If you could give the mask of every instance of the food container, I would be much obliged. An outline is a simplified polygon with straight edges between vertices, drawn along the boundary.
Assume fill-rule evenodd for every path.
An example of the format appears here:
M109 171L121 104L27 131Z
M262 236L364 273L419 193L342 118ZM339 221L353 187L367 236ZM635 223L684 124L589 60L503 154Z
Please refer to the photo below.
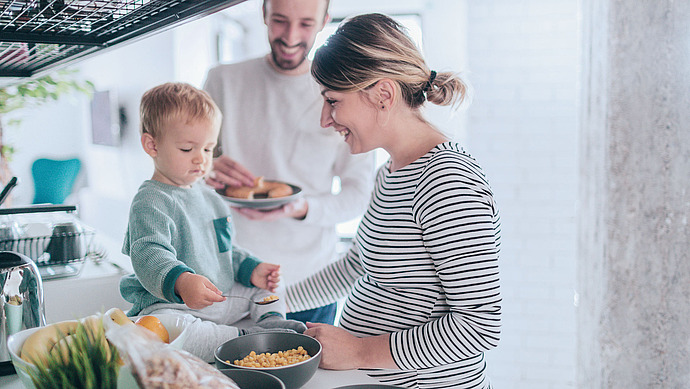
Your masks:
M272 375L280 379L284 384L286 389L296 389L301 387L311 379L318 368L321 359L322 345L315 339L304 334L281 332L265 332L239 336L224 343L215 350L214 355L217 369L233 369L261 371ZM298 348L299 346L303 347L312 358L305 361L286 366L266 368L260 368L246 367L234 365L233 361L242 359L254 351L258 354L263 353L274 353Z
M34 365L25 361L19 357L24 342L32 333L36 331L41 327L35 327L25 330L24 330L12 335L8 339L7 346L9 350L10 357L17 374L19 377L25 388L29 389L34 388L32 381L28 373L28 369L33 369Z
M187 337L188 333L186 329L189 323L183 316L172 314L153 314L149 316L156 316L161 322L168 332L170 340L169 345L175 348L181 349ZM125 365L121 367L118 379L118 389L136 389L139 387L129 367ZM114 326L118 325L111 318L106 315L104 318L104 327L106 331ZM132 321L136 321L138 317L132 317Z
M9 301L5 300L3 296L4 304L5 317L6 323L6 327L7 335L11 335L18 332L22 329L23 321L23 303L21 302L16 303L11 300Z
M25 388L30 389L35 388L27 371L36 367L32 364L27 362L20 358L21 349L25 341L33 332L37 331L41 327L36 327L21 331L9 337L7 344L8 346L10 357L19 377ZM182 316L170 314L155 314L168 331L170 336L170 345L180 349L187 336L186 328L189 323ZM135 389L139 387L127 366L122 366L118 378L118 389ZM107 330L108 326L117 325L108 318L104 322L104 326Z

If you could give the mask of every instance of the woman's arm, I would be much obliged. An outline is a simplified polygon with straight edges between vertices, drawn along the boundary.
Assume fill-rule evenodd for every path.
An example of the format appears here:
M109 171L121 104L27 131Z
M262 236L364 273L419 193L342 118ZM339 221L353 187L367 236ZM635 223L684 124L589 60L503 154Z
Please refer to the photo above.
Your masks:
M286 294L286 304L288 308L288 312L296 312L320 307L337 301L346 296L354 282L360 277L364 275L364 271L359 260L356 250L353 245L344 257L337 261L330 264L308 278L288 287Z
M389 341L390 334L359 338L352 335L344 329L327 324L317 323L307 323L308 329L304 333L317 339L323 345L322 358L320 364L321 368L333 370L348 370L362 368L375 368L398 369L391 354Z

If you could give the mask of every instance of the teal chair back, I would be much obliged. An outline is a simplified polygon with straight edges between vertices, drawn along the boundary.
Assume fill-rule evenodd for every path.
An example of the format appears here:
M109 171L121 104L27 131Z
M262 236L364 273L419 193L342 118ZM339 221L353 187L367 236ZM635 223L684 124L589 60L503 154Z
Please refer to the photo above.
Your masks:
M32 166L32 174L34 182L35 194L33 204L42 204L46 203L55 204L63 204L65 200L72 192L76 180L81 168L81 163L79 159L75 158L63 160L58 160L43 158L35 160Z

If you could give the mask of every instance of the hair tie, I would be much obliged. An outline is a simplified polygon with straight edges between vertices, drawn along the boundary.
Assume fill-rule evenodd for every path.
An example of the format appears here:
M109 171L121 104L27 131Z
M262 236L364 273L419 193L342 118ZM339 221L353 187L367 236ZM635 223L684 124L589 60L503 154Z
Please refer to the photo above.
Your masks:
M424 89L422 89L426 92L431 90L432 88L432 84L436 77L437 73L437 72L432 70L430 73L430 75L429 79L426 84Z

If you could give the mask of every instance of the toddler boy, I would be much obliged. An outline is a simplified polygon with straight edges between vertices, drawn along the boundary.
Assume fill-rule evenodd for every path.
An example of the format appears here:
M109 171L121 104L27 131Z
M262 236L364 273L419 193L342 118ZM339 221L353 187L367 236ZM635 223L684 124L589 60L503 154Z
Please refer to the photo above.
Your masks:
M270 330L302 332L307 328L300 322L285 319L285 306L282 300L269 305L259 306L243 299L225 298L222 293L243 296L253 300L261 300L276 290L279 280L279 265L263 263L232 243L233 230L229 207L221 197L201 180L211 169L212 153L218 138L222 114L207 93L184 83L167 83L151 89L143 95L140 108L141 124L141 141L144 151L153 159L154 171L152 178L141 185L132 203L122 251L131 258L134 274L124 276L119 284L122 297L133 304L129 316L163 313L184 314L190 323L184 349L205 360L212 361L214 349L228 339L251 332ZM257 323L255 327L240 329L232 325L248 315Z

